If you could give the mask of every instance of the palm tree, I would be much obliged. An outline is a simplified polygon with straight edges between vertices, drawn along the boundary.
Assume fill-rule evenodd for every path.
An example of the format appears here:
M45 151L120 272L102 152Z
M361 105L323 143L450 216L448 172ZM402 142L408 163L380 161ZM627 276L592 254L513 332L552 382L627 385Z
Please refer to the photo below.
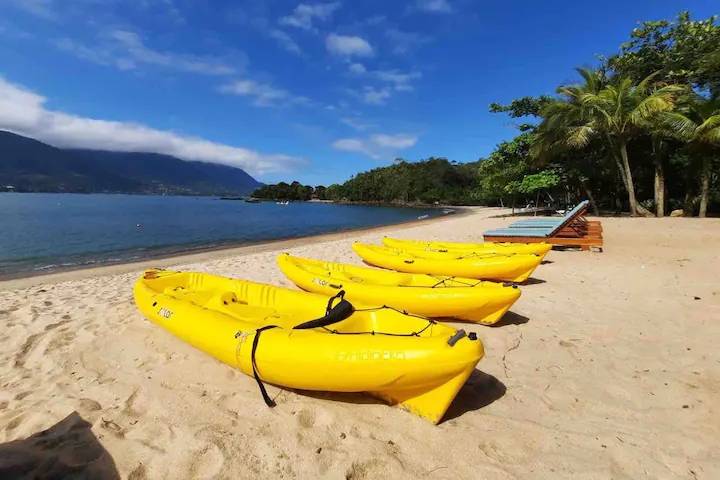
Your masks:
M577 148L569 144L568 139L575 136L582 136L587 133L587 129L583 128L586 115L581 99L587 93L598 93L607 85L608 81L604 70L595 70L580 68L576 70L583 79L584 83L575 85L561 86L557 91L561 98L547 103L540 113L544 120L533 133L533 139L530 151L530 156L546 164L556 157L563 157L567 150ZM576 175L591 202L593 210L598 213L597 206L592 198L592 194L587 184L587 177L580 173Z
M651 212L642 207L637 201L628 151L628 143L640 135L646 133L650 119L662 112L670 111L674 108L677 96L684 91L682 87L674 85L656 87L652 85L653 75L649 76L636 85L628 78L614 78L607 81L603 72L580 69L580 73L585 81L585 85L566 86L558 89L560 98L546 107L542 113L544 120L538 128L539 148L545 143L553 147L576 149L584 148L597 137L606 143L616 163L626 190L631 216L641 214L651 216Z
M713 153L717 155L720 144L720 98L707 99L697 94L693 93L686 98L682 107L675 111L663 112L659 118L677 138L686 141L693 150L702 157L700 172L700 196L699 217L706 217L707 210Z

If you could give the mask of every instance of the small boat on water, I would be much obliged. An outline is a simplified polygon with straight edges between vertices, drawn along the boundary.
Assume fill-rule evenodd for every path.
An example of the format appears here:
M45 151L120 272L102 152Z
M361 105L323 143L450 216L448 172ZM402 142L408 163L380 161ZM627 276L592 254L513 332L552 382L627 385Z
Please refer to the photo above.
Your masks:
M441 420L447 409L484 354L483 346L476 336L421 317L406 315L389 307L370 307L345 301L340 294L330 297L258 283L195 272L181 272L153 269L145 272L134 286L134 299L139 310L150 320L179 338L255 379L268 406L275 406L265 389L263 382L294 389L342 392L366 392L436 423Z

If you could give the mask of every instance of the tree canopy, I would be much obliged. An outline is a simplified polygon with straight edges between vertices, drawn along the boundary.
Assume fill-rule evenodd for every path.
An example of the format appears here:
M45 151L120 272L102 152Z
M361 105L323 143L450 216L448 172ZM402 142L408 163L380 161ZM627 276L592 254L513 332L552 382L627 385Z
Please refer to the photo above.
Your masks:
M702 216L720 206L720 28L716 16L694 21L689 12L681 12L675 19L646 21L630 32L629 40L618 47L617 53L601 60L594 68L578 69L579 82L558 86L553 96L543 93L518 98L506 104L492 103L489 110L518 120L516 137L499 144L487 157L474 162L459 164L438 156L415 162L397 159L392 164L361 173L341 184L311 188L292 182L262 187L254 194L262 198L301 200L313 197L344 201L413 204L458 204L519 205L542 200L567 205L587 197L595 210L628 211L632 214L663 216L668 209L683 208L686 215L697 213Z

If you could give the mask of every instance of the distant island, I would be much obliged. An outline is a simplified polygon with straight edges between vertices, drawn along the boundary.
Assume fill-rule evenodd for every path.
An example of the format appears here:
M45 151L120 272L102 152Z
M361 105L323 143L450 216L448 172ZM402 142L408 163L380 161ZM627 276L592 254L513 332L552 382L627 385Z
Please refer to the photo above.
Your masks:
M106 193L168 194L179 195L246 195L263 185L241 169L233 167L196 161L185 161L173 156L153 153L117 152L95 150L63 149L52 146L31 138L0 130L0 190L23 192Z
M425 205L438 204L463 205L480 203L474 191L477 187L478 168L479 162L459 163L442 158L431 157L425 160L410 162L403 159L396 159L392 165L373 169L356 175L342 184L333 184L327 187L304 185L296 181L289 184L285 182L260 187L253 192L252 197L262 199L299 201L320 200L342 202L411 205Z

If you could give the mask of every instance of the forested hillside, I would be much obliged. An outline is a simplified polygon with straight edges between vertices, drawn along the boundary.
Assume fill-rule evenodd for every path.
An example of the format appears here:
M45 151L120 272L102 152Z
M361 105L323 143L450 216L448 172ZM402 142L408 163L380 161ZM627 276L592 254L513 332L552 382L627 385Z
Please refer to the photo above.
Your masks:
M257 198L283 200L308 200L312 198L323 200L396 204L431 204L435 202L445 204L466 204L472 200L477 178L477 163L456 164L443 158L432 158L418 162L409 162L399 158L390 166L377 168L357 175L342 184L334 184L327 187L321 186L312 187L295 182L288 184L283 182L273 185L266 185L256 190L252 195Z
M89 193L97 192L216 195L249 193L261 184L241 169L228 166L201 162L185 161L173 156L149 153L62 149L51 146L31 138L0 130L0 187L13 186L15 191L32 192L66 192Z

